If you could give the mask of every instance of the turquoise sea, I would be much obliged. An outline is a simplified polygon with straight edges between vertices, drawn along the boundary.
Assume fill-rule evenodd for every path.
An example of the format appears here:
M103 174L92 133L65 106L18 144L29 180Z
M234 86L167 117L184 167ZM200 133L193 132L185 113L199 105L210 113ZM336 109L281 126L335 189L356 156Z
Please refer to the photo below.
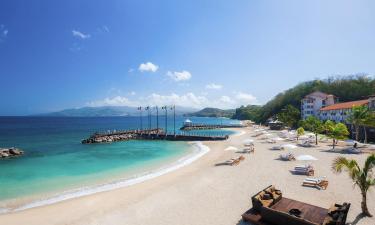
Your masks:
M25 151L25 156L0 161L0 211L6 208L15 208L28 202L36 201L41 198L45 198L69 191L101 184L111 183L133 177L137 174L142 174L167 165L193 152L193 148L189 143L183 142L161 141L129 141L106 144L100 144L84 145L80 143L82 139L97 131L132 129L140 128L140 117L109 117L87 118L65 117L0 117L0 147L18 147ZM218 118L190 118L193 122L217 124L239 123L238 121ZM200 131L201 132L220 134L231 134L231 131L221 130ZM176 118L176 130L180 127L186 118L180 116ZM173 132L173 118L168 118L168 132ZM159 122L160 127L164 128L165 119L160 117ZM156 118L153 117L151 126L156 128ZM143 126L148 126L147 118L143 118Z

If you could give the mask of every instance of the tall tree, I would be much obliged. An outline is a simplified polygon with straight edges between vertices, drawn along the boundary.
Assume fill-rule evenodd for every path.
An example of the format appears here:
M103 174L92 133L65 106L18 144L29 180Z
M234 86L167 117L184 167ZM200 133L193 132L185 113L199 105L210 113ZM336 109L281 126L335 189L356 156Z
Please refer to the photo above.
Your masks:
M309 116L309 117L302 121L302 127L306 128L305 129L310 131L314 133L315 134L315 138L316 146L318 143L318 134L319 134L324 131L323 127L323 123L320 120L313 116Z
M345 124L341 123L334 124L333 122L326 121L325 125L327 133L327 135L333 139L333 149L335 148L336 140L342 140L346 138L349 134L349 132Z
M300 111L295 107L291 105L287 105L278 115L277 113L277 118L286 125L291 128L296 127L300 118Z
M361 207L363 215L367 216L372 217L368 209L367 204L367 192L371 186L375 186L375 180L373 176L372 171L375 165L375 154L372 154L367 158L363 168L360 167L357 161L353 160L346 159L345 157L339 157L335 159L332 165L332 169L336 172L340 173L344 170L346 170L351 178L354 182L360 188L362 197Z
M299 127L296 131L297 131L297 142L299 138L299 137L303 135L304 135L305 131L303 127Z
M354 126L355 130L355 140L359 142L359 138L360 126L363 125L367 118L369 113L368 108L367 106L354 106L351 111L347 119L347 122L353 126Z
M375 127L375 113L368 110L368 112L366 114L365 118L362 119L360 124L362 125L364 133L364 143L367 143L367 127Z

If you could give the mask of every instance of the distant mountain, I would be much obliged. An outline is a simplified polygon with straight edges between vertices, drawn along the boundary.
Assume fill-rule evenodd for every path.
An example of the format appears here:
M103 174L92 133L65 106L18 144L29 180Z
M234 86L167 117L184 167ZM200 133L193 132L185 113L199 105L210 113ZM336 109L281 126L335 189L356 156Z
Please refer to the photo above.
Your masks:
M101 117L124 116L138 116L139 112L136 107L120 106L104 106L102 107L87 107L70 109L66 109L61 111L35 115L37 116L41 116L62 117ZM195 110L189 108L181 107L176 106L176 115L183 115L183 114L192 112ZM159 114L164 116L164 110L159 109ZM153 110L153 114L155 114L157 110ZM171 115L171 110L169 110L168 114ZM143 115L146 115L145 111Z
M193 113L189 113L185 114L185 116L189 116L204 117L226 117L230 118L234 115L235 111L235 109L224 110L216 108L205 108L201 110Z

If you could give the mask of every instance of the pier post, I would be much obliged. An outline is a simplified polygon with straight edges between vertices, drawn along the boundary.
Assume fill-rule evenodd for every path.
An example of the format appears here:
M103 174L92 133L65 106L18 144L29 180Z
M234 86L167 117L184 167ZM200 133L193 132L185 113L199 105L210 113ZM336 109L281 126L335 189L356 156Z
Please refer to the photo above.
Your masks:
M167 131L168 131L167 127L167 123L168 119L167 114L168 107L166 106L164 106L161 108L165 110L165 139L167 136Z
M157 121L156 119L157 125L157 134L159 134L159 117L158 110L158 106L156 106L156 113Z
M174 117L174 136L176 136L176 132L175 121L176 117L175 119L175 106L174 104L171 108L171 111L173 108L174 115L173 113Z
M142 114L142 107L138 107L138 109L140 112L140 129L142 132L143 128Z
M150 133L151 127L151 122L150 117L151 119L150 112L150 106L148 106L144 109L147 110L148 115L147 113L148 125L148 133Z

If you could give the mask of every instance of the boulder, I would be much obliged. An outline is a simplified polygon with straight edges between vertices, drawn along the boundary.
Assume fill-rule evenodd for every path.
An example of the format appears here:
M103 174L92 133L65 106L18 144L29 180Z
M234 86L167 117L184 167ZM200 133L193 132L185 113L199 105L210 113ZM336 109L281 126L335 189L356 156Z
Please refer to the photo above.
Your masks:
M10 148L9 151L10 154L15 155L22 155L23 153L24 152L20 150L15 148Z

